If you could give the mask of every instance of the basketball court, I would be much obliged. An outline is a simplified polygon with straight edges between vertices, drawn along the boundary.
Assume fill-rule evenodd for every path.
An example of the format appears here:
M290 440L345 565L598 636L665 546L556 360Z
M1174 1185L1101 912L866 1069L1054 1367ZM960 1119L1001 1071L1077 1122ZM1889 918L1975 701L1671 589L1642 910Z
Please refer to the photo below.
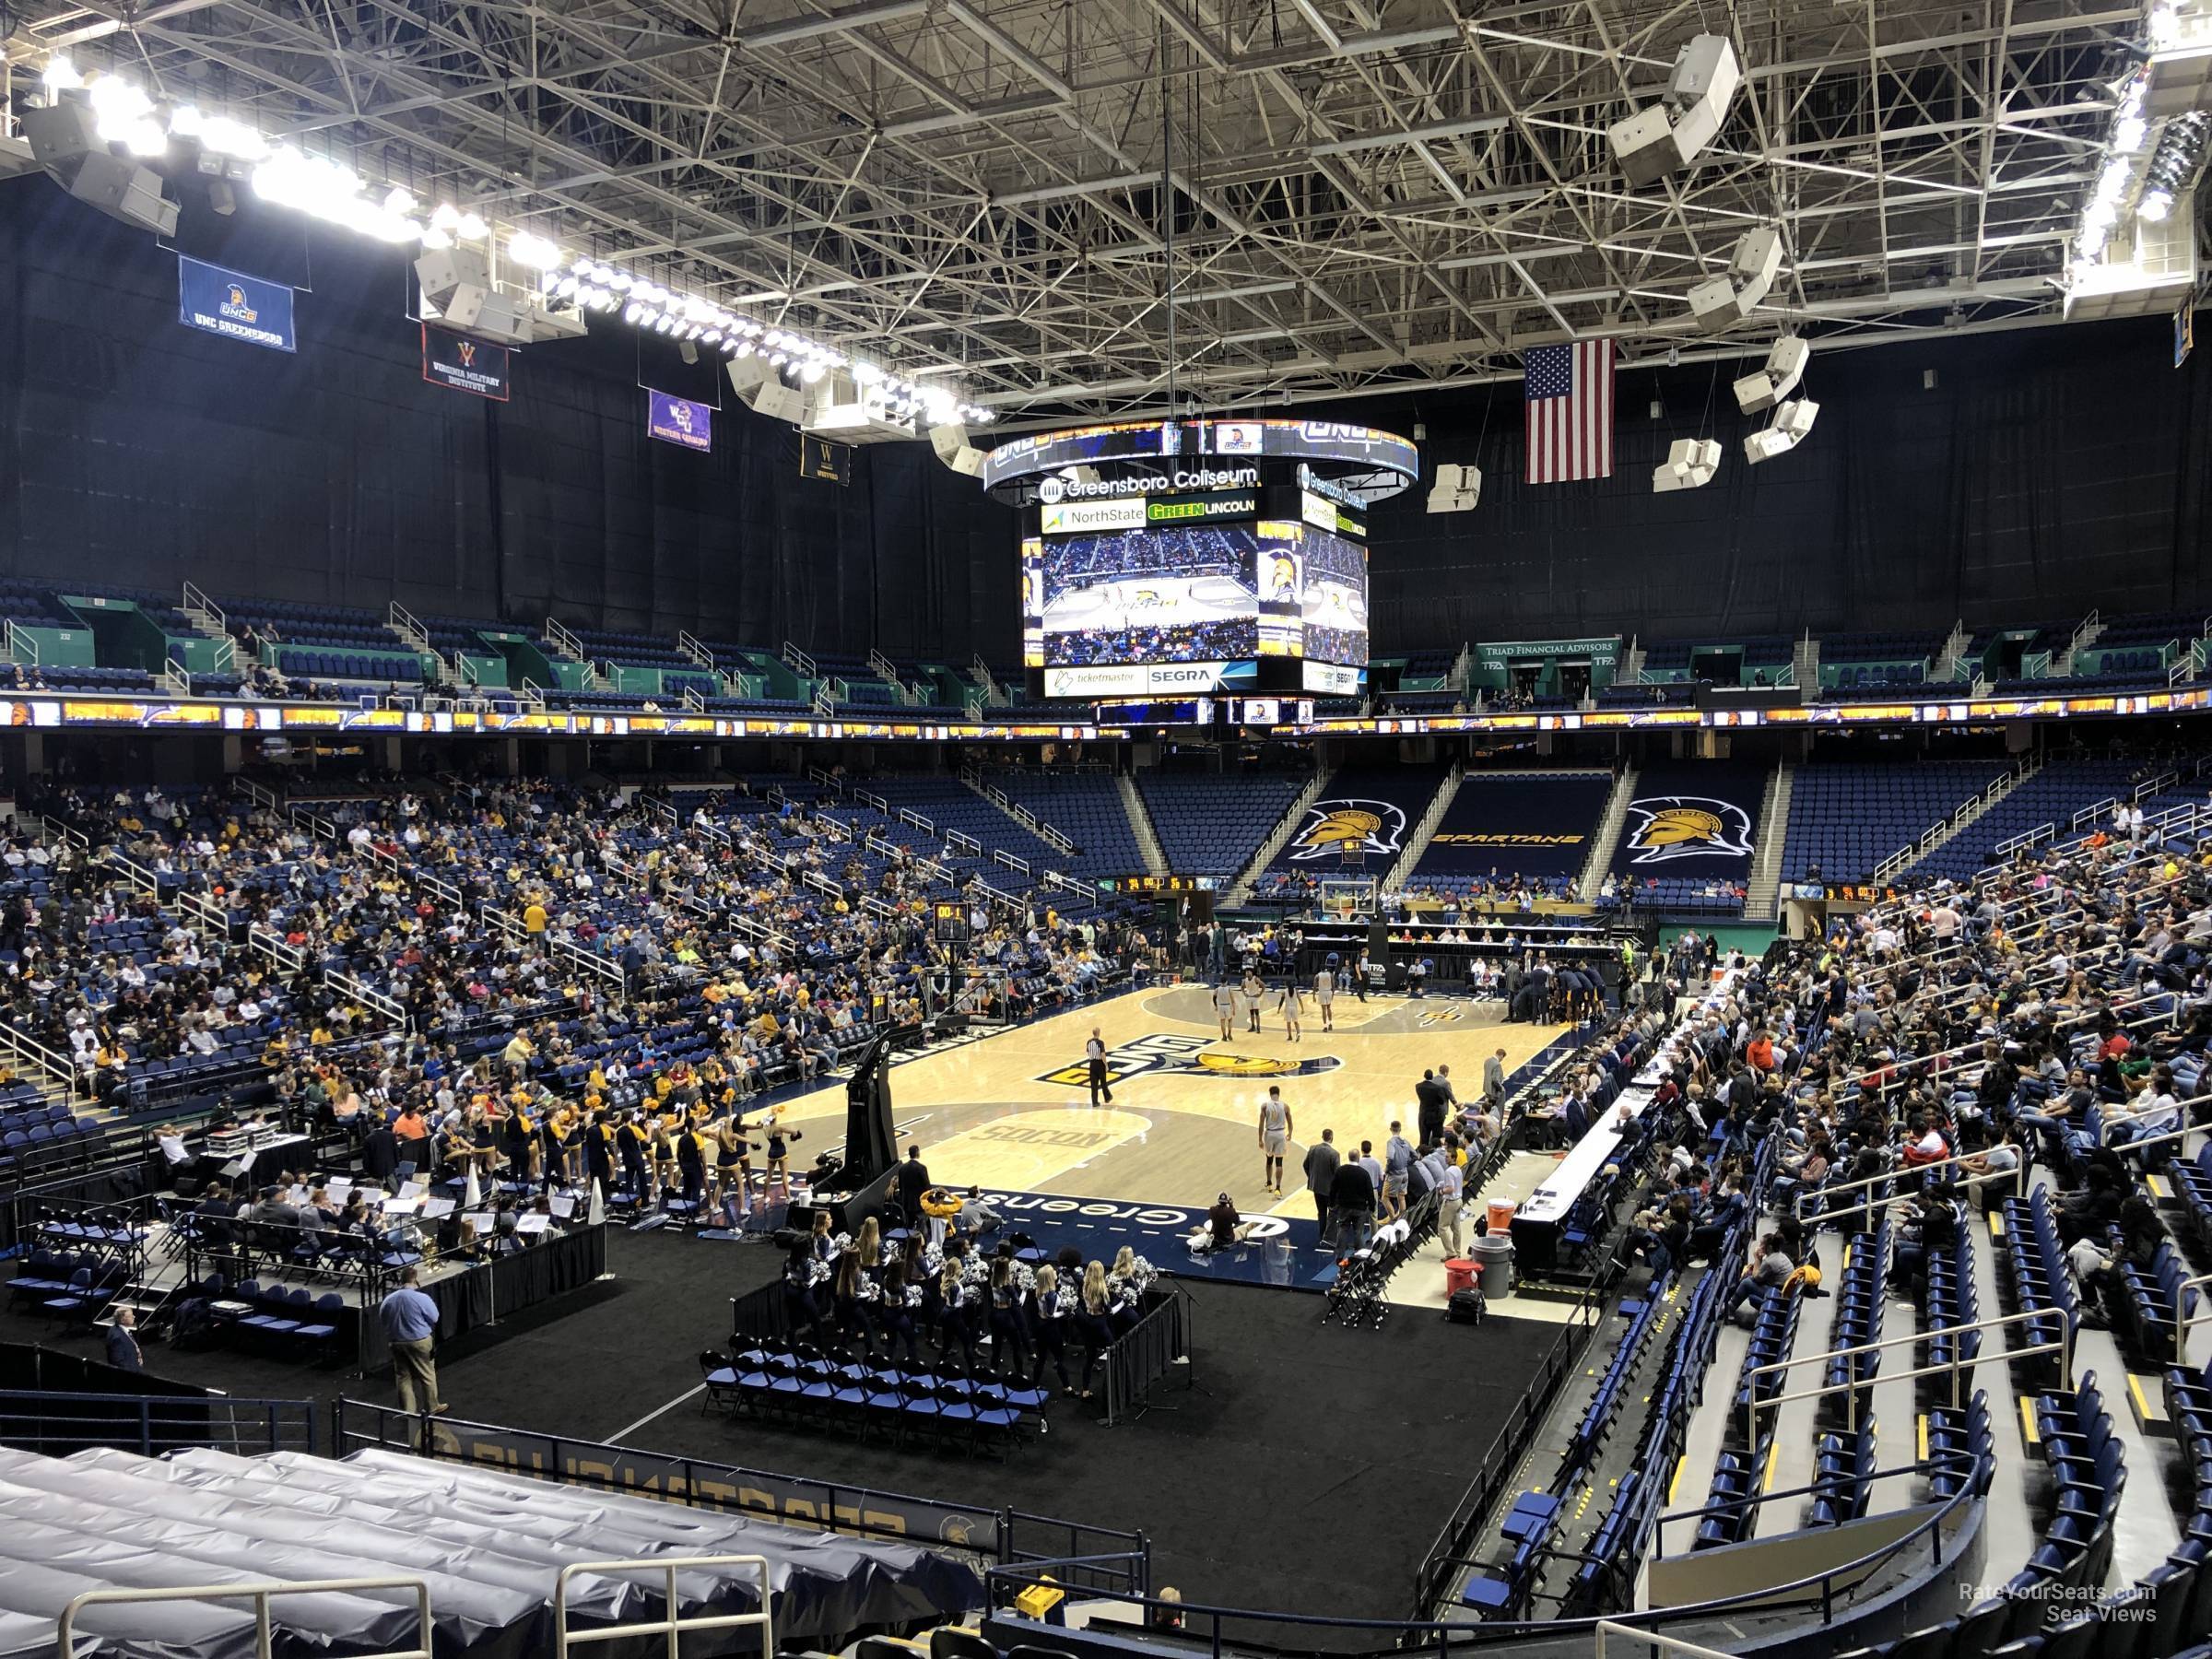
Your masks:
M1380 1148L1394 1119L1415 1124L1414 1085L1424 1068L1447 1065L1462 1099L1478 1095L1483 1058L1502 1047L1509 1076L1570 1028L1496 1023L1500 1006L1441 995L1337 996L1334 1033L1325 1033L1310 995L1300 1041L1288 1041L1270 990L1261 1034L1249 1033L1241 1012L1235 1036L1224 1042L1204 983L1154 987L959 1043L898 1065L890 1077L900 1146L920 1144L934 1182L947 1186L1203 1208L1226 1190L1244 1214L1313 1218L1299 1170L1307 1146L1330 1127L1342 1149L1371 1138ZM1294 1122L1281 1198L1266 1194L1257 1129L1258 1104L1271 1085L1281 1088ZM846 1108L841 1083L794 1100L781 1114L784 1125L840 1139ZM1108 1048L1112 1105L1090 1107L1083 1047L1095 1024Z

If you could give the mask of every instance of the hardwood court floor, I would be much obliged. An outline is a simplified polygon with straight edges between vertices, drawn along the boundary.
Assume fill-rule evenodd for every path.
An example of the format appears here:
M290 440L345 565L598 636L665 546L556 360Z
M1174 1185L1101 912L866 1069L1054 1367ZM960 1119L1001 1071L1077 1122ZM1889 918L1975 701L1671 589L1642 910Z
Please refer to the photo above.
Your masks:
M1330 1126L1340 1148L1371 1138L1380 1148L1394 1117L1414 1126L1414 1085L1424 1068L1446 1064L1463 1098L1478 1090L1483 1057L1502 1047L1510 1072L1567 1028L1494 1023L1500 1006L1440 996L1337 998L1334 1034L1324 1033L1310 998L1300 1042L1287 1041L1280 1015L1265 1012L1262 1035L1250 1034L1241 1015L1235 1037L1222 1043L1206 986L1160 986L972 1041L897 1065L890 1077L900 1146L919 1142L933 1179L940 1184L1204 1207L1225 1189L1243 1211L1312 1217L1298 1174L1307 1143ZM1257 1127L1258 1105L1271 1084L1279 1086L1294 1117L1282 1200L1265 1194ZM807 1136L793 1148L794 1166L810 1161L809 1138L841 1139L845 1108L841 1084L790 1101L781 1121ZM1108 1046L1114 1097L1112 1107L1089 1107L1082 1048L1094 1024Z

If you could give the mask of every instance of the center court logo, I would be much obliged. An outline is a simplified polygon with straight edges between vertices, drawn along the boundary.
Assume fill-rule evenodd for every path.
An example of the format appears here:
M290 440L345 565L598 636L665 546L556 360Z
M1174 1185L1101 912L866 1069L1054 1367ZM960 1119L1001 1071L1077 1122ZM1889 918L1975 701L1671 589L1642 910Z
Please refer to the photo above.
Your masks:
M1147 1076L1209 1077L1239 1079L1278 1078L1319 1075L1341 1067L1341 1060L1333 1056L1297 1058L1240 1054L1214 1050L1214 1040L1193 1035L1159 1033L1109 1049L1106 1058L1109 1083L1117 1086L1128 1079ZM1074 1088L1085 1088L1088 1083L1088 1063L1077 1063L1041 1075L1037 1081Z
M1627 841L1633 865L1650 865L1700 856L1747 857L1752 853L1750 819L1743 807L1717 798L1677 795L1638 799L1629 806L1634 822Z
M1296 863L1339 857L1349 849L1386 858L1399 852L1406 825L1405 810L1392 803L1366 798L1339 798L1315 802L1292 839L1289 858Z

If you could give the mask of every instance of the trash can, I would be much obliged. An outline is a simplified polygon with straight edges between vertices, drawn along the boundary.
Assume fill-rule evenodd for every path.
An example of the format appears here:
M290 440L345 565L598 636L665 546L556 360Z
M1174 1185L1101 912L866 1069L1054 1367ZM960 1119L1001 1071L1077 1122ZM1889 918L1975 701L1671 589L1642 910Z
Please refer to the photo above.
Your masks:
M1450 1257L1443 1264L1446 1276L1445 1297L1447 1301L1455 1294L1475 1285L1479 1268L1476 1262L1465 1257Z
M1512 1294L1513 1249L1511 1238L1495 1230L1474 1241L1471 1253L1479 1275L1480 1287L1487 1300L1494 1302Z
M1513 1200L1492 1199L1488 1202L1487 1221L1487 1232L1494 1236L1504 1236L1509 1234L1517 1206Z

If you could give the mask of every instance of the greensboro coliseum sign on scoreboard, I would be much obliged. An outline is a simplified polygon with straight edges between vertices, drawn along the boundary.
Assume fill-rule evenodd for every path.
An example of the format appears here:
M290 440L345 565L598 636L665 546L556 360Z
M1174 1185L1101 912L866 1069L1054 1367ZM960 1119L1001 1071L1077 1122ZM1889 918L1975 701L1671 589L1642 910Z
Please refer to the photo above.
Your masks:
M1016 438L990 452L982 475L987 488L1028 512L1022 546L1024 659L1033 695L1088 698L1203 693L1224 689L1358 694L1369 655L1366 504L1404 488L1418 476L1418 452L1398 436L1343 423L1260 419L1116 423Z

